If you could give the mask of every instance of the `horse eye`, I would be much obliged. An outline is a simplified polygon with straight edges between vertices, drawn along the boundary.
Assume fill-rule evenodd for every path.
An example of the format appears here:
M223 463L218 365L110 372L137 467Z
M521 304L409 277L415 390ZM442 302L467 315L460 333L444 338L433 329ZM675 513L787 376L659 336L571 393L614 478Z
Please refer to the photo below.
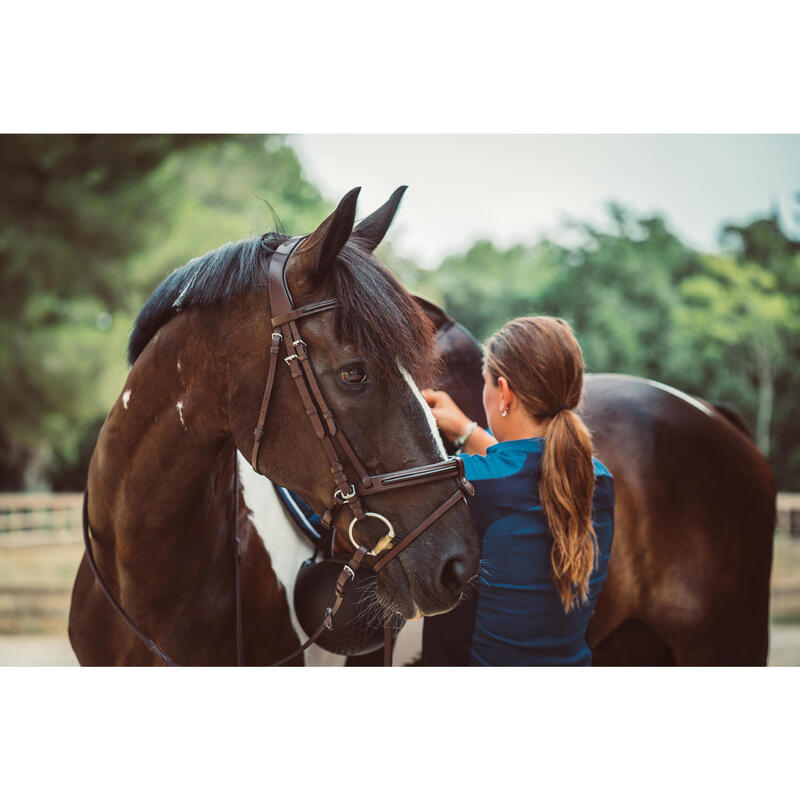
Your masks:
M344 383L353 385L367 382L367 375L365 370L361 366L353 365L340 372L340 378Z

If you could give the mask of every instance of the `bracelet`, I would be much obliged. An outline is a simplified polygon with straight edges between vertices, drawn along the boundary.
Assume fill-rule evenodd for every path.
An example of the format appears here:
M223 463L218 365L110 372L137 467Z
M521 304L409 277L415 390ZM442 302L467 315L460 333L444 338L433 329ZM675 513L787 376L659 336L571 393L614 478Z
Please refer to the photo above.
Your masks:
M469 437L478 425L474 420L469 425L464 433L453 442L453 444L456 448L455 454L457 455L461 453L462 449Z

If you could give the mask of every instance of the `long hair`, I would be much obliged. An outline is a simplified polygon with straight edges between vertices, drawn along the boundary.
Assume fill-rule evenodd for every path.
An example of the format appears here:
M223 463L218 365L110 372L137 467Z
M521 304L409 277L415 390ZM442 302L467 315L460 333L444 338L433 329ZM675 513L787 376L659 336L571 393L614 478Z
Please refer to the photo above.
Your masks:
M567 322L554 317L539 316L514 319L489 339L486 346L486 366L495 384L501 375L505 378L527 412L538 422L548 421L539 486L539 496L552 540L551 561L553 580L566 611L586 600L592 571L597 563L597 540L591 517L594 476L591 433L573 410L579 404L582 394L584 365L581 350Z

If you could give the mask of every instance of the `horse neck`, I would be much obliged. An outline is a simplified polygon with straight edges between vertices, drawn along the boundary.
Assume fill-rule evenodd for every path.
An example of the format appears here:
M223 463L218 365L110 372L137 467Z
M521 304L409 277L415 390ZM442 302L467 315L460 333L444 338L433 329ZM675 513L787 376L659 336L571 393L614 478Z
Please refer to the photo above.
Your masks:
M214 329L200 311L181 314L157 333L131 369L124 389L111 411L98 440L89 475L90 519L103 561L116 568L121 584L130 573L133 584L156 595L154 562L173 563L181 566L180 576L170 576L182 583L198 579L196 570L214 561L215 552L229 545L228 505L233 502L232 488L234 451L226 424L225 361L212 347Z

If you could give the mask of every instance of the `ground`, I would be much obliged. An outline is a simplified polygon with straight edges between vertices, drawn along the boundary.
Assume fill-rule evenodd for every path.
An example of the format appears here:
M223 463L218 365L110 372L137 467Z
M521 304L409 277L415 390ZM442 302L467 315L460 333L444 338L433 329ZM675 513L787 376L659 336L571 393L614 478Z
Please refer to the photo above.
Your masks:
M83 551L82 544L0 550L0 666L63 666L77 663L68 641L66 623L72 583ZM775 557L773 567L769 664L775 666L800 665L800 541L781 536L775 540Z

